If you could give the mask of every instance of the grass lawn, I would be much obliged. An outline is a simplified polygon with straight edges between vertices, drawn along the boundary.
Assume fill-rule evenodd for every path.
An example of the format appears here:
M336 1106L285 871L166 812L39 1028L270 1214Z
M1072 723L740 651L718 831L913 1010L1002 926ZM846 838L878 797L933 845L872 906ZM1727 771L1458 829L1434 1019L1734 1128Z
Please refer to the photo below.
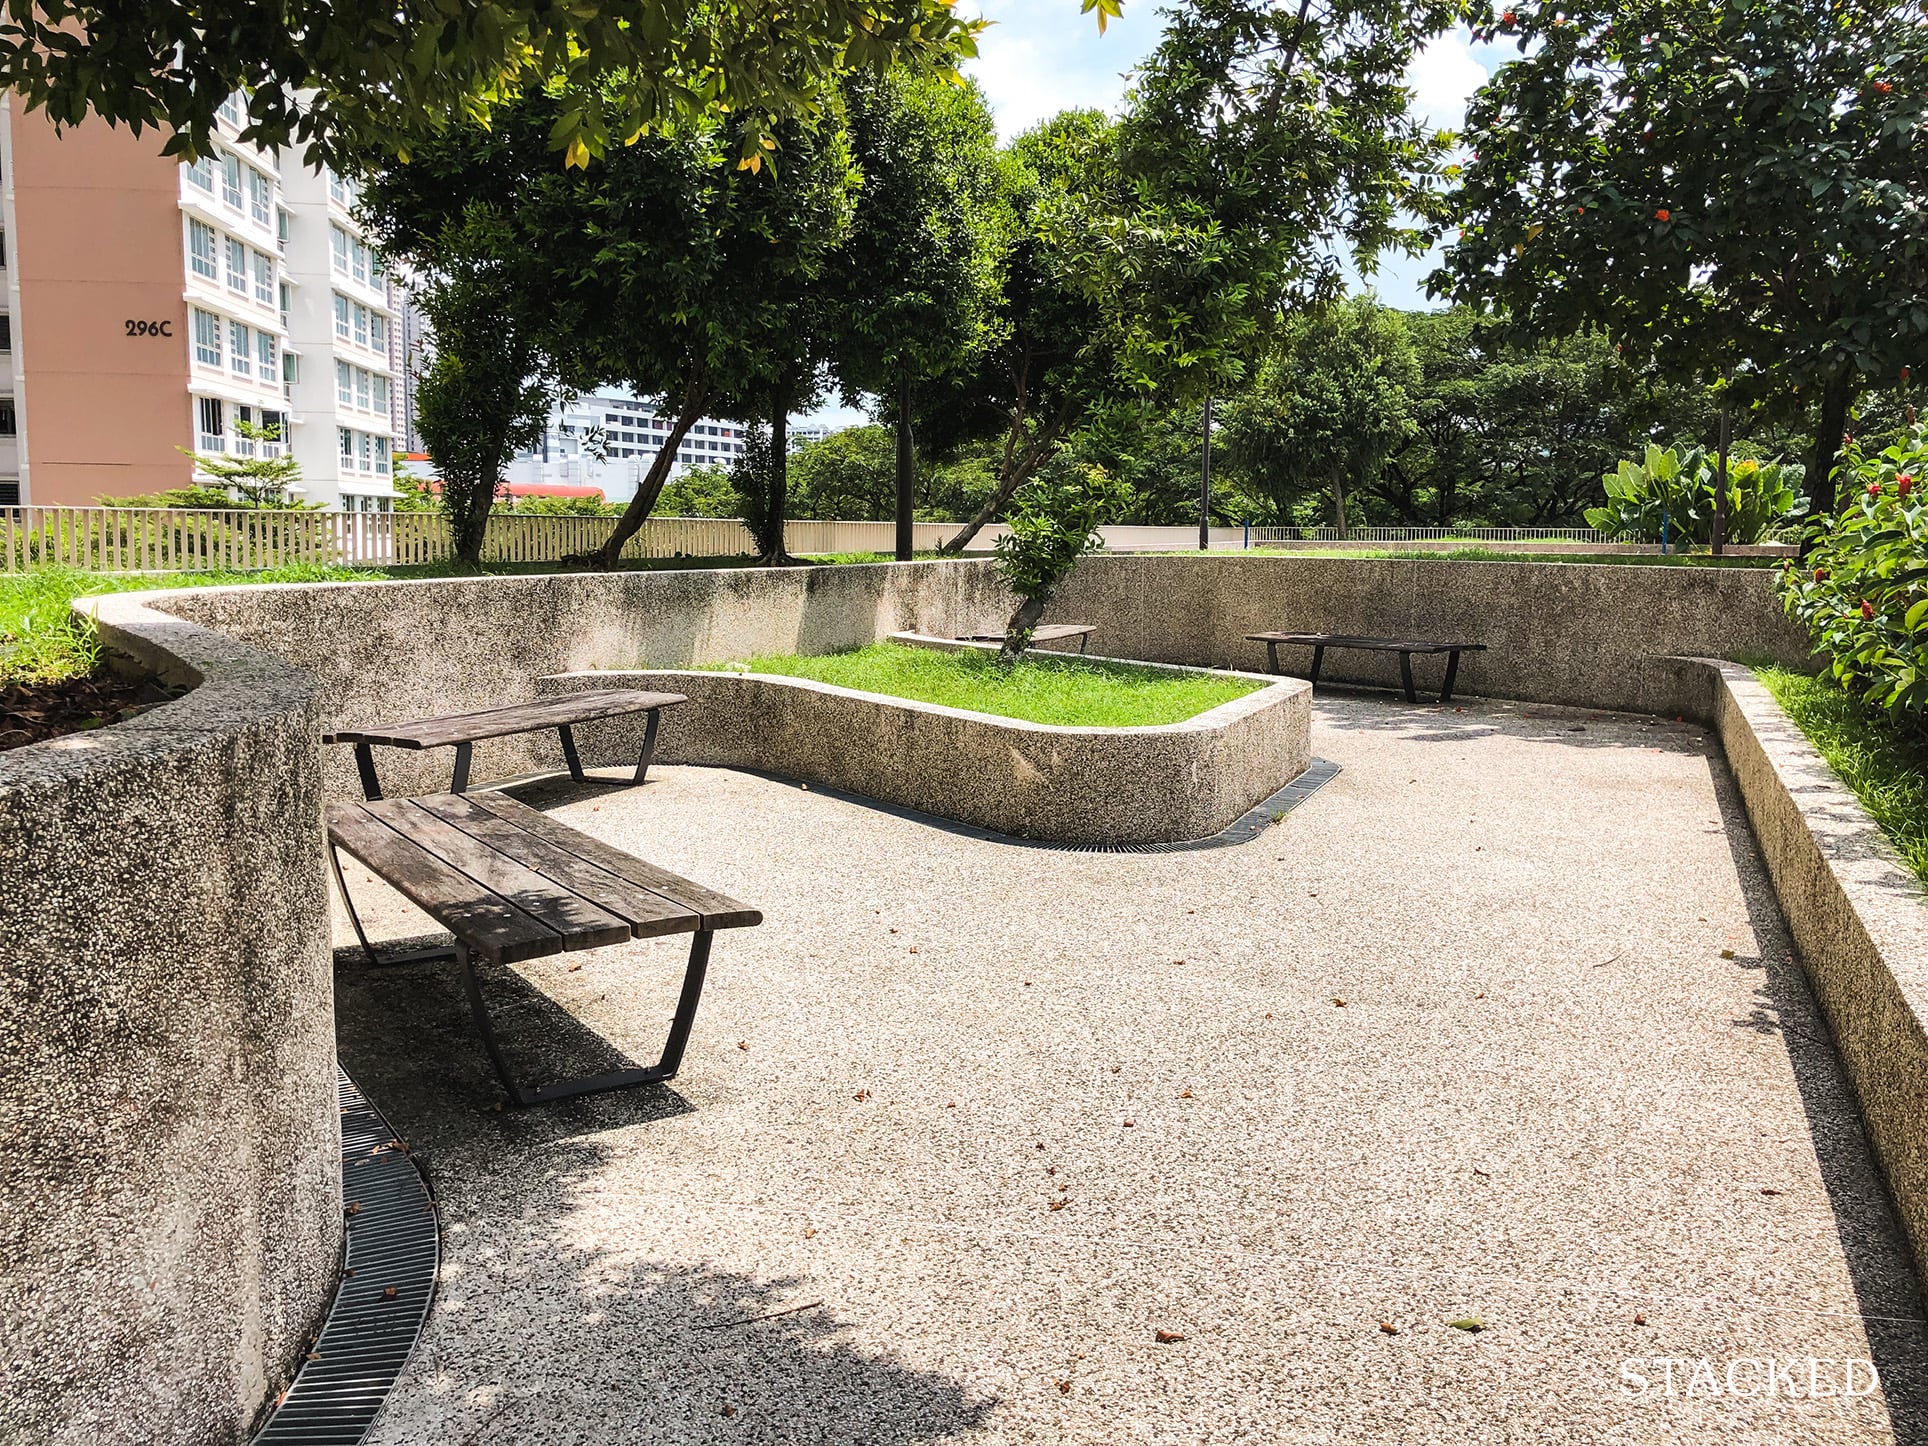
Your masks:
M1852 791L1922 881L1928 884L1928 745L1909 741L1886 720L1863 708L1830 678L1810 676L1775 667L1761 667L1756 674L1848 788Z
M1025 659L1009 667L998 663L995 654L972 650L953 653L881 641L851 652L809 657L791 655L758 657L744 663L713 665L713 670L741 670L806 678L847 688L1050 725L1114 727L1158 725L1182 721L1264 686L1221 674L1168 671L1091 661L1042 662Z

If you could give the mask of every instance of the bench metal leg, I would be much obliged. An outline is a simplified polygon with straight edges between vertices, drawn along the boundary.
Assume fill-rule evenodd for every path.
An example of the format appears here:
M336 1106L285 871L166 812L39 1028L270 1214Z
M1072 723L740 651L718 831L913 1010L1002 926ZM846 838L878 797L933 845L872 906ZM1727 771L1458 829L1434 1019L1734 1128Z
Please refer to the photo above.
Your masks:
M577 783L616 786L640 785L646 781L648 770L655 755L660 724L660 709L649 709L646 713L645 735L632 778L627 785L622 780L590 778L583 769L572 726L567 724L559 725L558 732L565 761L571 779Z
M1458 648L1450 651L1440 698L1442 704L1450 702L1454 690L1461 654Z
M1320 675L1325 649L1323 645L1314 647L1312 661L1308 681L1316 687Z
M472 743L465 742L456 746L451 792L458 795L463 794L468 787L473 748Z
M370 965L382 967L446 960L457 956L457 949L452 946L441 946L383 957L377 952L369 940L346 883L337 848L331 840L328 848L329 858L334 877L358 940Z
M501 1048L468 950L458 945L455 952L461 978L487 1054L500 1081L518 1108L591 1094L668 1081L678 1073L693 1025L707 970L714 931L704 930L694 933L685 979L661 1058L655 1066L619 1070L527 1088L519 1082Z
M380 801L383 796L375 767L371 745L366 742L359 742L354 745L356 764L366 801Z
M1401 651L1400 656L1400 664L1401 676L1405 700L1409 703L1416 703L1417 699L1411 667L1411 654Z
M1274 675L1280 675L1280 670L1276 642L1268 641L1266 645L1267 651L1267 673Z

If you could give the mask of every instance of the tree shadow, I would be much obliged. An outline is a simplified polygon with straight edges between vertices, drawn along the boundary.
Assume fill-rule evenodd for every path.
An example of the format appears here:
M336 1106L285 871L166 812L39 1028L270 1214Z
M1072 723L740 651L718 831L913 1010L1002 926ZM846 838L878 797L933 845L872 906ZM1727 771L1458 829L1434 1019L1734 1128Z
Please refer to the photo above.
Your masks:
M1678 751L1703 748L1712 737L1703 726L1682 720L1540 703L1469 697L1445 705L1424 700L1407 705L1397 692L1320 682L1314 702L1316 724L1340 732L1396 734L1403 742L1468 744L1484 738L1501 736L1587 749L1621 749L1643 745ZM1640 738L1628 737L1639 729Z
M1724 759L1708 759L1723 828L1760 954L1734 958L1735 968L1760 975L1748 1015L1732 1021L1734 1028L1780 1036L1788 1057L1873 1362L1879 1372L1898 1440L1928 1440L1928 1339L1923 1296L1909 1248L1823 1014L1795 952L1735 780Z

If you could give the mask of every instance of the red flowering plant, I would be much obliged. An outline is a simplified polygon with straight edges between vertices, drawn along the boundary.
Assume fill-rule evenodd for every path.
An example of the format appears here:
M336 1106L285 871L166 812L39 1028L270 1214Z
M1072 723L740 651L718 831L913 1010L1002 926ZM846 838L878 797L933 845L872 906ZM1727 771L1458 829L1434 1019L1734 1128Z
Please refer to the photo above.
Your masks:
M1838 514L1823 516L1810 525L1808 565L1783 571L1782 593L1787 612L1808 627L1818 650L1831 657L1833 674L1845 689L1915 729L1928 734L1928 509L1919 480L1928 474L1928 427L1917 424L1895 444L1869 457L1852 441L1845 447L1836 483L1846 501Z

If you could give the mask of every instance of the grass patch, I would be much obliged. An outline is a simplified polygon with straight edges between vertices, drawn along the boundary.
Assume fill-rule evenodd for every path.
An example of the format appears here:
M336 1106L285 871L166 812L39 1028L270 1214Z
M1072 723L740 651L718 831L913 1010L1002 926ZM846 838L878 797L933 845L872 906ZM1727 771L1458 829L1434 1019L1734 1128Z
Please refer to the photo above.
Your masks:
M1098 727L1148 726L1180 722L1253 691L1264 685L1220 674L1169 671L1078 659L1048 662L1023 659L1013 665L1001 665L994 654L973 649L952 653L881 641L850 652L817 656L765 656L734 664L711 665L713 670L739 670L806 678L841 687L1051 725Z
M1808 675L1777 667L1758 667L1754 672L1873 818L1920 879L1928 884L1928 745L1905 737L1885 718L1871 713L1828 677Z
M0 575L0 684L59 682L87 675L98 663L99 650L93 627L70 607L76 598L99 593L255 583L380 580L385 574L369 570L303 565L252 572L206 572L155 574L97 574L64 567L49 567L23 573Z

